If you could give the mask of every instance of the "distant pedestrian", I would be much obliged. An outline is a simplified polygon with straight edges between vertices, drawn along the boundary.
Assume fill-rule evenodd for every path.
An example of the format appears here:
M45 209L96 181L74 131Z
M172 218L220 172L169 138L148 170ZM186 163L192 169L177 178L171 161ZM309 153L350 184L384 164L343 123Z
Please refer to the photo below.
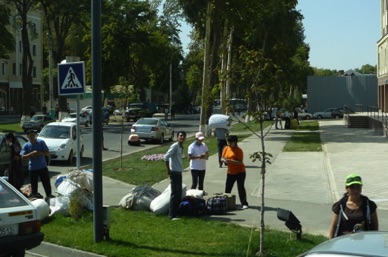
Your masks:
M203 141L205 138L202 132L197 132L195 135L195 141L189 145L188 150L188 154L190 161L190 166L192 178L192 184L191 189L197 189L197 185L199 190L204 190L204 180L206 172L206 162L208 158L209 149Z
M168 115L169 111L168 107L165 107L164 111L165 115L165 120L168 120Z
M38 179L40 178L44 188L46 196L46 200L52 197L52 193L48 168L46 158L49 154L49 150L46 144L43 140L36 138L36 132L31 129L27 131L27 135L29 142L25 143L20 153L22 159L29 159L29 163L28 167L30 175L31 187L31 197L36 198L43 198L38 191Z
M299 114L297 108L295 108L293 114L294 120L295 118L299 126L299 121L298 117L299 119Z
M171 120L175 119L175 108L173 105L171 108Z
M282 114L280 110L279 109L276 111L275 124L275 128L278 129L283 129L282 120Z
M10 184L14 186L19 192L24 182L24 176L22 168L22 161L20 156L21 146L19 142L15 136L12 132L8 132L10 133L6 133L5 137L6 141L10 148L10 155L9 172L9 176L8 180Z
M329 239L339 236L354 233L360 231L378 230L379 228L377 213L377 207L376 203L365 196L361 194L363 183L361 177L355 174L351 174L346 177L345 186L346 192L342 198L332 206L333 216L329 231Z
M238 137L235 135L230 135L227 140L229 145L225 147L222 154L222 161L226 163L228 168L227 171L227 175L225 187L225 193L231 193L235 182L237 181L237 185L238 191L239 196L242 207L242 209L247 209L249 205L247 201L247 196L245 186L246 173L246 169L243 160L243 150L237 145Z
M167 173L170 178L170 183L171 191L169 213L168 215L171 220L177 220L178 218L179 205L182 199L182 177L183 167L182 162L183 144L186 138L186 132L180 130L177 134L177 142L171 145L169 149L164 156L164 160L166 164L167 169Z
M45 103L42 108L42 112L43 114L47 114L47 107Z
M291 127L291 122L290 113L286 110L284 113L283 118L284 116L285 123L284 128L286 129L290 129Z
M223 162L221 161L222 153L222 152L225 146L227 146L227 141L226 139L229 133L228 129L224 128L215 128L214 133L217 139L218 157L219 166L221 169Z

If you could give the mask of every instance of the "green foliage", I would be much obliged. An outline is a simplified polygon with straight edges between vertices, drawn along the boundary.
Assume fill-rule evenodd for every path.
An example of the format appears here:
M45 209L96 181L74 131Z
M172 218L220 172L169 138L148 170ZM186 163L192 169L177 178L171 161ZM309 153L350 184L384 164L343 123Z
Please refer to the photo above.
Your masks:
M0 44L0 58L8 59L9 57L8 53L13 51L12 50L14 49L15 41L13 36L8 30L6 26L10 25L9 19L10 17L10 11L6 4L0 4L0 33L1 37Z

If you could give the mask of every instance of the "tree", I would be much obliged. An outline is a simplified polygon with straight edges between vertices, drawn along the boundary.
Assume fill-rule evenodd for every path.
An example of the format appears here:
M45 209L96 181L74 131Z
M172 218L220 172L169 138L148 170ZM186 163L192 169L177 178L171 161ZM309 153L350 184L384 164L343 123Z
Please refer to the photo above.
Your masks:
M0 58L4 58L5 59L9 58L9 57L8 53L13 51L15 43L13 35L8 31L7 26L10 25L9 19L10 17L10 9L4 4L0 4L0 33L1 37L0 44Z
M366 64L364 65L360 68L356 68L355 70L360 73L365 74L377 74L377 65L373 66L369 64Z
M20 19L21 30L20 30L22 41L22 49L23 47L22 56L22 74L23 96L23 101L22 99L23 106L23 110L21 120L22 124L29 115L32 102L31 96L32 92L32 74L34 62L32 57L29 38L31 34L31 36L36 36L36 28L33 24L29 22L28 17L28 13L36 2L33 0L8 0L5 2L16 8L16 9Z

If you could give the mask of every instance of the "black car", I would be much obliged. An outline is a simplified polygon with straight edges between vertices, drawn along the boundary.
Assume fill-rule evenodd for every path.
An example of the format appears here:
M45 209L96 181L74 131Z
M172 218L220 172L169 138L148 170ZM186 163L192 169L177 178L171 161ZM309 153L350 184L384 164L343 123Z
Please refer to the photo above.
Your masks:
M157 111L156 105L152 103L146 102L141 102L137 103L133 103L129 104L129 105L125 112L125 117L128 123L131 120L136 121L141 118L146 117L152 117Z

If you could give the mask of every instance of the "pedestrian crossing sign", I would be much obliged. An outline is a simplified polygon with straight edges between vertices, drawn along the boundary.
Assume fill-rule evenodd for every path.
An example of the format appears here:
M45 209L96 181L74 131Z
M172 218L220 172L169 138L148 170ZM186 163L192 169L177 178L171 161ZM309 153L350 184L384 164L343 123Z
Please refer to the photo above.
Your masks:
M84 62L74 62L70 63L58 64L58 95L72 95L81 94L85 93L85 75Z

